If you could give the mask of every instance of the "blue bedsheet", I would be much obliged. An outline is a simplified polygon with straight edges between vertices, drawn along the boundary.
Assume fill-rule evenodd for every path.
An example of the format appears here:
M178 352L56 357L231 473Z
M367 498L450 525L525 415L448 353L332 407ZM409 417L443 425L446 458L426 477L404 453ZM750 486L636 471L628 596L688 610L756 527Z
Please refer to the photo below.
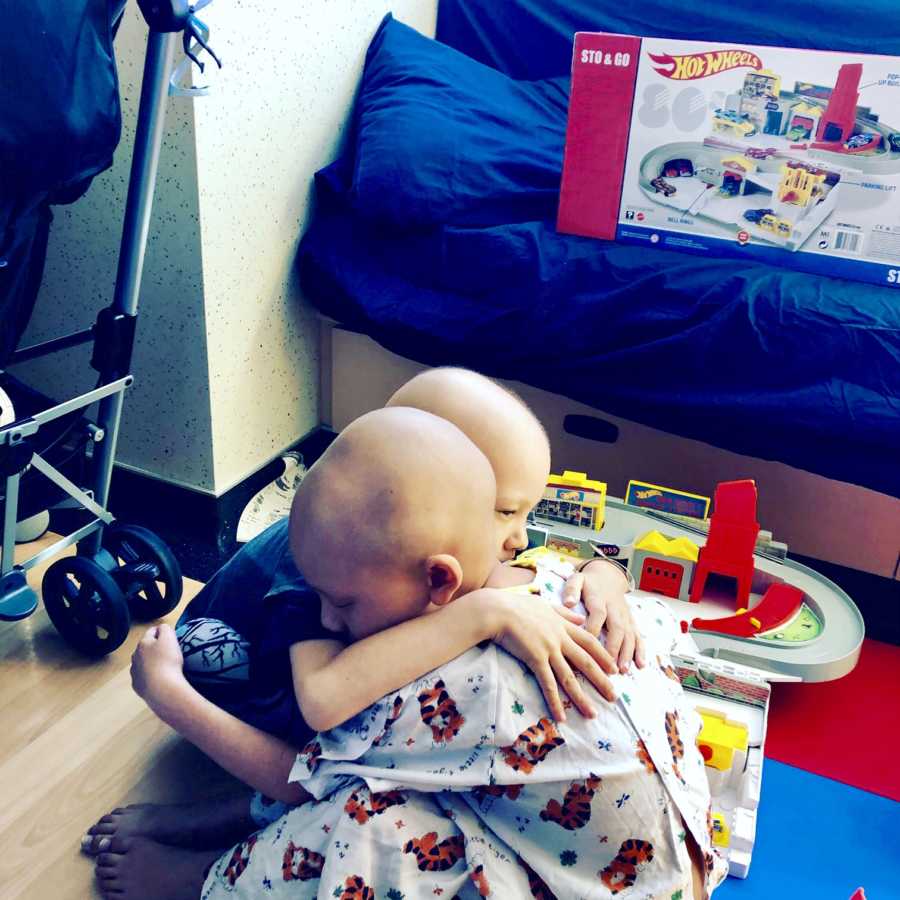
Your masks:
M706 0L702 3L680 3L675 0L642 0L638 3L585 0L503 0L502 7L494 0L438 0L437 39L515 78L532 79L566 74L570 71L572 40L575 31L595 31L696 40L722 41L900 56L900 18L895 0L869 0L862 8L856 0L758 0L744 8L728 0Z
M428 364L455 362L563 394L616 415L743 453L773 459L900 497L900 292L751 264L611 244L556 233L554 224L566 118L566 80L516 81L387 18L370 47L345 156L317 174L317 211L301 245L299 261L304 293L325 313L368 334L393 351Z

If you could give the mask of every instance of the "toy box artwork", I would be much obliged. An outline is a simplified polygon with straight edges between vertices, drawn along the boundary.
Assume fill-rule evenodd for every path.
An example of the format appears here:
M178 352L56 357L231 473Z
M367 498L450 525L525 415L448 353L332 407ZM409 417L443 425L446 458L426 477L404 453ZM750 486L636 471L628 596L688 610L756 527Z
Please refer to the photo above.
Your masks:
M628 482L625 502L639 507L648 508L678 516L700 519L707 519L711 498L632 479Z
M558 223L559 231L695 252L742 256L803 270L900 287L900 58L579 32L575 40L567 138Z

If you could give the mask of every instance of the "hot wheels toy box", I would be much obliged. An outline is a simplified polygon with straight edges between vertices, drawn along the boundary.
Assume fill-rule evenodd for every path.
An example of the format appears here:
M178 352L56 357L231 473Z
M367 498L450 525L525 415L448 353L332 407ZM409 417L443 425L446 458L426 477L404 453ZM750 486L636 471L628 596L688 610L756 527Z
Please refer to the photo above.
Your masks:
M575 39L569 114L558 226L564 232L699 253L740 256L813 272L900 288L900 58L578 32Z

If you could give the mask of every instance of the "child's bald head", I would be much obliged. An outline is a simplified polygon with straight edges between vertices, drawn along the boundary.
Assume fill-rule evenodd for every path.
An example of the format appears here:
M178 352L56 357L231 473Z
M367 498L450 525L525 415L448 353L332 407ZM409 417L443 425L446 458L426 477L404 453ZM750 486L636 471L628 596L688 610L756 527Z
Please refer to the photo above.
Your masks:
M291 514L291 546L300 569L323 597L323 623L332 628L346 627L354 637L361 637L422 612L429 602L445 602L458 592L482 586L493 562L490 546L496 485L491 466L481 451L452 423L423 411L399 407L370 412L347 427L305 477L295 498Z
M544 447L548 446L546 433L542 425L524 402L513 392L497 382L471 370L453 367L442 367L424 371L399 388L385 406L407 406L427 411L451 421L474 440L477 434L479 448L493 461L492 455L506 455L510 439Z
M447 367L424 371L402 386L389 400L387 406L409 406L445 418L461 429L486 455L495 473L497 487L496 538L496 556L507 560L527 545L525 526L527 514L541 497L550 471L550 445L543 426L523 401L514 393L498 383L476 372L459 368Z

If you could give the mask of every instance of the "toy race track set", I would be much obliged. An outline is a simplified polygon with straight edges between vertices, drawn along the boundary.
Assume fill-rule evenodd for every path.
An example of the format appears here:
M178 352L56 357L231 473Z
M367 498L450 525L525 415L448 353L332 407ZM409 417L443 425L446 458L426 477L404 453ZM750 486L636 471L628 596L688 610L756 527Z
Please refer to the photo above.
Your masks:
M581 33L575 39L566 151L558 223L559 231L693 252L737 255L804 270L900 287L900 58Z
M673 660L679 680L694 698L704 724L697 742L706 761L712 797L714 839L728 857L730 875L747 877L754 844L771 681L828 681L842 677L856 666L864 636L863 618L850 598L827 578L785 557L786 548L761 531L756 518L757 489L753 481L726 482L718 486L708 520L709 498L633 482L628 489L629 504L606 497L606 485L586 478L583 473L553 474L529 528L530 544L585 558L601 552L627 566L638 591L665 601L693 642L686 640ZM578 510L580 491L588 513ZM564 490L566 507L560 507L560 492Z

